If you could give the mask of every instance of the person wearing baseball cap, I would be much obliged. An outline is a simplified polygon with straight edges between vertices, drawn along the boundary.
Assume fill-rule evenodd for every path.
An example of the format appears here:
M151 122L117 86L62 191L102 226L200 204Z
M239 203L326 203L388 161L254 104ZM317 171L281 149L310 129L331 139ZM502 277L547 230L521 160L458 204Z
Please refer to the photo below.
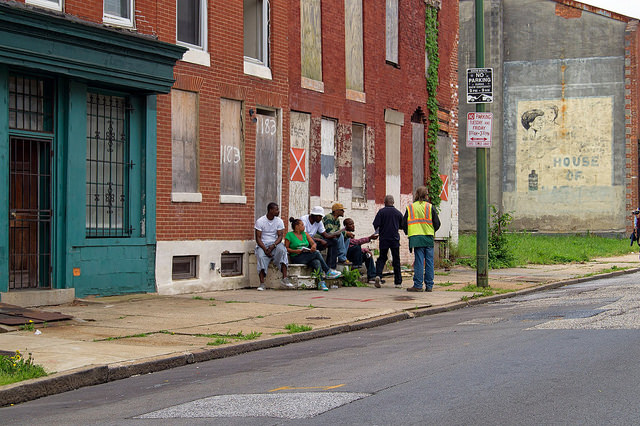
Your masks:
M335 269L338 262L343 263L347 262L346 256L347 248L344 240L355 237L353 233L345 231L344 227L340 224L340 217L344 217L344 206L340 203L336 203L332 205L331 213L324 216L322 220L327 233L335 236L335 244L328 244L327 253L327 262L330 268Z
M335 234L328 233L323 223L324 209L320 206L316 206L312 208L310 213L300 218L305 226L305 232L311 236L317 245L319 250L323 250L324 248L335 247L337 242L336 241L337 235ZM329 261L329 255L327 261L328 265L331 270L331 275L340 274L340 273L334 270L338 262L331 264ZM329 254L329 248L328 250L328 256Z

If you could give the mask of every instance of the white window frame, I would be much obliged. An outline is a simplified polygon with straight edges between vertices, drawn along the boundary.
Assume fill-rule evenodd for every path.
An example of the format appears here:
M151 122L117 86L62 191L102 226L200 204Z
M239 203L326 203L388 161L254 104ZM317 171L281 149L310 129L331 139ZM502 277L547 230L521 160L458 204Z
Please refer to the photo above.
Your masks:
M107 24L118 26L127 27L134 27L135 17L134 13L135 9L134 6L135 0L127 0L129 3L129 14L130 18L124 18L120 16L114 15L107 13L104 9L104 0L103 1L103 22Z
M203 51L207 51L208 46L207 45L207 0L199 0L200 4L200 44L196 45L185 42L178 39L178 14L176 9L176 44L187 47L191 49ZM176 0L176 7L177 9L178 0Z
M63 9L63 0L56 0L52 1L42 0L26 0L26 4L37 6L58 11L62 11Z
M272 75L270 67L270 16L270 0L262 0L262 14L263 18L262 33L263 46L262 44L263 58L255 58L244 56L244 73L266 79L272 79Z

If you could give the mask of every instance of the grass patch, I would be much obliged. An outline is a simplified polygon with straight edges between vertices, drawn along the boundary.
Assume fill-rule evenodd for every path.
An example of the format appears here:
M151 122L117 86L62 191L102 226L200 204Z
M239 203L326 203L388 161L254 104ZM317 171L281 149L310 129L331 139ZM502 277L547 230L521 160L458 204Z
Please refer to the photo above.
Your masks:
M444 283L436 283L434 284L442 287L447 287L453 285L454 283L448 281Z
M513 255L513 261L510 267L524 266L528 264L553 264L586 262L598 257L609 257L627 254L635 251L629 245L628 239L607 238L590 234L566 235L559 236L551 235L540 235L523 232L505 234L508 249ZM464 234L459 236L458 246L452 247L452 256L457 264L467 265L476 268L476 236Z
M303 325L299 325L294 323L290 323L290 324L285 325L285 330L286 328L288 334L292 334L302 332L313 330L311 326Z
M581 276L582 278L589 277L602 274L620 271L622 271L630 268L628 267L618 267L615 265L610 268L605 269L601 271L589 273Z
M193 296L192 299L195 300L203 300L203 297L199 296Z
M468 285L460 289L447 289L447 291L472 292L476 293L470 298L478 298L482 297L491 296L495 294L501 294L510 293L516 290L510 289L506 289L486 287L479 287L475 285ZM461 300L468 300L470 297L464 296Z
M138 333L140 334L135 334L123 336L109 337L102 339L96 339L92 340L95 342L104 341L112 341L130 338L140 338L147 337L151 334L154 334L152 333Z
M25 380L46 376L47 374L43 367L34 363L31 354L26 358L17 350L14 356L0 356L0 386Z
M230 300L232 301L225 301L225 303L248 303L250 302L242 301L236 301Z
M223 334L218 333L206 334L195 334L194 337L202 337L216 339L223 339L244 340L252 340L256 339L263 334L260 332L253 331L246 335L241 331L233 335L229 333Z
M218 338L217 338L213 341L207 343L207 345L216 346L217 346L229 343L231 342L230 340L220 337Z

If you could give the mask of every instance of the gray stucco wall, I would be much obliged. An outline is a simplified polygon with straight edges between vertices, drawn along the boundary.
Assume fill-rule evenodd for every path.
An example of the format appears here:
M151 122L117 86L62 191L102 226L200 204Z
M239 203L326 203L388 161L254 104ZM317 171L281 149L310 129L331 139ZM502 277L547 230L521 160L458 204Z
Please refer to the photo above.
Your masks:
M621 231L625 225L624 33L626 24L603 16L583 11L581 18L567 19L556 15L556 3L548 0L492 0L487 8L485 0L486 49L485 65L501 71L494 85L495 97L504 103L494 102L489 109L503 126L501 130L494 130L491 152L490 202L513 214L512 229L538 230L548 232ZM461 148L460 230L475 230L475 207L464 210L475 198L475 154L471 149ZM461 52L474 51L473 1L461 1L460 13L461 29ZM469 53L460 53L460 90L466 91L465 75ZM461 107L460 139L466 140L465 113L474 106ZM502 45L501 51L492 47Z

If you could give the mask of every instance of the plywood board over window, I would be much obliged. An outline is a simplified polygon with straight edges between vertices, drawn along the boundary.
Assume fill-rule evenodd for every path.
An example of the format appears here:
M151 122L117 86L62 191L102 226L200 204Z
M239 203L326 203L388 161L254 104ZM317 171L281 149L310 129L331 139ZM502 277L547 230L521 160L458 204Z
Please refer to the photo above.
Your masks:
M198 93L173 89L171 94L172 106L172 193L198 193Z
M275 202L279 204L280 194L281 158L279 144L279 125L277 115L275 111L263 110L259 109L256 114L256 156L255 179L255 220L267 213L267 204L271 202Z
M352 197L354 201L365 201L365 140L365 125L353 124L352 129Z
M322 78L322 46L321 15L320 0L300 0L301 20L301 65L302 87L323 91Z
M398 0L386 0L386 60L391 63L398 64Z
M289 182L289 216L297 218L309 213L309 179L308 175L309 165L308 157L311 120L310 114L295 112L290 112L290 141L293 154L293 169L291 175L295 177L296 173L304 179L300 181L293 181Z
M320 183L321 201L323 205L330 206L333 202L337 201L336 159L335 158L336 151L335 146L336 124L335 120L327 119L323 118L321 124L321 181Z
M246 198L233 198L235 197L244 197L244 132L242 118L242 102L235 100L226 99L222 98L220 102L221 166L220 178L221 192L221 201L234 202L246 202Z
M354 98L356 94L350 92L364 92L363 52L363 31L362 8L362 0L345 0L345 44L346 78L347 98Z

